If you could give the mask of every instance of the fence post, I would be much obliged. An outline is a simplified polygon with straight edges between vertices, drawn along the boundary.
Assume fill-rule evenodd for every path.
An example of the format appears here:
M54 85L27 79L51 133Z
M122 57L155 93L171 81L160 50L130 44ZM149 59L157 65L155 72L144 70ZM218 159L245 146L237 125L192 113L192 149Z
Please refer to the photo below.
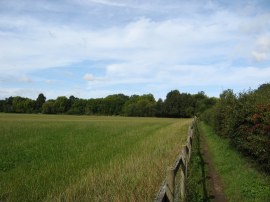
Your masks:
M191 137L188 137L188 141L187 142L186 147L188 151L188 156L187 157L189 163L191 156L191 147L192 149L191 141L192 141Z
M174 200L174 195L175 179L175 172L173 167L169 167L167 170L167 184L168 188L167 190L169 193L166 192L169 200L171 202L175 201Z
M187 147L185 144L182 149L182 160L185 168L184 172L187 172L187 168L188 158ZM181 164L180 167L181 169Z
M180 166L180 193L181 201L184 202L185 200L186 179L186 166L184 160L183 160Z

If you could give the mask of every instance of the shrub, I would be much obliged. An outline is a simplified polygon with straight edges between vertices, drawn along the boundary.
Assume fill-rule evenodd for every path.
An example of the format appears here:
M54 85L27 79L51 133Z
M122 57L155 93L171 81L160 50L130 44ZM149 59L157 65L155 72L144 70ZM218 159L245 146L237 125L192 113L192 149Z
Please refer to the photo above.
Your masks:
M270 84L264 84L254 91L249 90L248 92L241 93L236 96L231 89L223 92L215 106L205 111L201 117L204 121L215 129L216 133L223 137L229 138L232 145L245 155L250 157L257 162L260 167L267 172L270 172L270 122Z

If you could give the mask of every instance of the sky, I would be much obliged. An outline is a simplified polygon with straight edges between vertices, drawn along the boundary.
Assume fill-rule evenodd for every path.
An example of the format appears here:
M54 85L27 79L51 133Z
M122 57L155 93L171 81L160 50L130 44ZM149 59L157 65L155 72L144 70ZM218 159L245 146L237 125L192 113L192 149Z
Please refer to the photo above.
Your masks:
M73 95L80 98L99 98L114 94L123 93L127 95L152 93L156 99L160 98L164 99L169 91L177 89L181 92L194 93L203 91L209 96L218 96L223 90L233 89L235 93L250 89L255 89L261 84L270 82L270 0L236 0L232 1L210 0L94 0L0 0L0 100L12 96L20 96L36 99L39 93L43 93L47 98L55 99L59 96L68 96Z

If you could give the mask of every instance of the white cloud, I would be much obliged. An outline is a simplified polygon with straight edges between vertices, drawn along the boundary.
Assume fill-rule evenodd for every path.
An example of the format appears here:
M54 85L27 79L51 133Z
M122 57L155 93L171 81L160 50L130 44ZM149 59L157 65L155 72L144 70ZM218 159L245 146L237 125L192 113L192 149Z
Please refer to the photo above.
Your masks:
M84 1L84 3L88 3L91 2L104 5L109 6L125 7L127 6L126 4L115 1L105 0L92 0L88 1Z
M0 77L0 82L5 83L19 83L17 82L22 83L32 83L35 81L32 78L26 75L18 75L18 73L16 72L13 74L2 74Z
M257 62L259 62L267 59L267 57L266 53L262 52L258 52L254 51L253 50L252 55Z
M19 76L18 81L22 82L31 83L33 82L32 78L29 77L25 75L24 75L20 77Z
M69 65L85 59L95 59L99 60L108 59L132 61L140 61L143 63L157 63L162 62L173 63L203 58L218 55L222 55L226 58L228 49L233 47L232 43L228 43L237 39L228 35L228 30L224 29L223 24L216 24L209 26L211 19L206 23L183 21L180 19L167 20L158 22L143 18L123 26L98 30L76 30L71 27L63 27L47 25L33 19L23 19L5 22L2 18L4 25L9 23L16 28L25 30L22 37L20 33L16 33L2 37L0 41L2 45L0 51L2 55L1 60L1 70L10 71L23 71ZM225 46L218 46L219 43L227 43ZM53 39L50 33L54 34ZM211 49L206 47L211 45Z
M254 59L258 62L264 61L269 62L270 41L269 14L259 13L254 14L257 9L246 6L241 14L232 9L227 9L212 1L204 4L199 1L188 3L173 1L166 3L160 1L151 7L149 3L139 1L79 0L73 4L84 6L90 9L89 13L97 13L94 19L87 21L88 13L83 9L79 20L75 21L68 16L64 16L58 11L59 17L71 19L63 23L41 20L36 16L30 14L21 16L0 14L0 75L12 75L17 74L24 75L44 69L60 67L69 67L65 77L74 77L82 74L73 74L73 71L80 71L80 67L72 68L73 65L87 60L94 61L111 61L102 66L98 75L105 74L100 77L94 77L93 74L88 73L83 76L84 80L88 81L89 88L106 92L114 86L125 88L128 84L142 84L146 86L152 86L156 84L173 88L184 86L230 85L240 85L263 81L269 76L269 69L256 67L250 58ZM111 11L109 13L122 12L123 16L119 15L122 21L111 25L97 28L92 24L95 19L97 24L102 22L103 13L100 11ZM31 78L26 76L16 77L20 82L33 82ZM53 4L47 4L45 11L54 11ZM54 79L47 77L43 81L54 85ZM234 69L234 66L239 58L245 62ZM138 10L145 6L149 13ZM128 21L124 21L128 12L131 12ZM90 67L86 72L95 72ZM80 21L85 22L78 25L74 22ZM60 5L56 10L61 11ZM42 10L42 6L35 6ZM119 18L113 18L116 22Z
M257 41L257 45L259 50L266 52L270 52L270 34L269 32L269 35L261 36ZM270 32L270 30L268 31Z
M252 53L253 58L258 62L265 61L263 60L268 60L270 56L270 35L265 35L261 36L256 40L255 49Z
M88 73L84 75L83 78L84 80L89 81L94 81L95 79L93 75L89 73Z
M103 90L107 88L124 84L122 88L118 87L120 91L135 85L141 85L145 87L140 90L145 93L150 92L149 85L153 91L153 86L158 86L159 90L156 90L156 93L165 92L172 89L179 89L197 86L198 91L211 86L217 88L221 87L225 89L236 86L241 89L250 88L248 87L256 88L258 84L269 82L270 74L270 66L263 68L251 66L247 67L232 67L221 64L209 65L182 65L170 66L166 68L162 68L162 66L156 66L155 70L152 70L141 75L135 73L135 68L125 71L125 74L119 74L118 71L122 73L125 68L124 64L116 64L112 66L117 68L112 72L108 70L107 75L108 79L101 82L94 82L89 85L89 89L98 91L99 90ZM146 66L141 66L142 69L148 67Z
M54 84L58 81L54 80L47 79L43 81L47 84Z
M264 32L268 32L269 31L270 21L269 23L270 14L268 13L264 13L256 15L248 16L240 19L239 27L239 31L249 35L253 35L260 34Z
M36 98L40 92L40 91L37 90L33 88L0 88L0 99L9 98L7 97L14 96L19 96L26 97L34 99L36 99Z

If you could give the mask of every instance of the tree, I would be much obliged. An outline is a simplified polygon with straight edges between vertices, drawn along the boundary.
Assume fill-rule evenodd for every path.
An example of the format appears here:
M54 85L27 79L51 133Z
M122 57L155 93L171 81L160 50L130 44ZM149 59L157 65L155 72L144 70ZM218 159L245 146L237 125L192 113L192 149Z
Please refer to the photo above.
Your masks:
M42 106L42 113L47 114L56 114L57 112L55 106L55 101L53 100L49 100L45 102Z
M63 96L59 96L55 101L54 105L56 112L57 113L61 113L59 114L66 113L69 109L69 102L67 98L68 97Z
M14 97L12 102L13 112L18 113L33 113L35 110L35 101L32 100L32 99L20 97L21 96L18 96Z
M76 99L71 103L73 103L71 107L70 108L67 113L70 114L74 114L81 115L85 114L86 107L87 103L87 101L83 99Z
M80 99L75 97L76 96L71 95L68 100L68 108L72 108L70 107L78 100Z
M24 102L24 98L20 97L21 96L16 96L15 98L14 96L12 103L13 109L15 113L24 113L25 111L24 107L24 103L22 102Z
M88 99L86 105L85 112L87 115L91 115L98 114L99 110L99 106L98 106L99 104L99 100L97 99Z
M157 103L152 94L137 95L127 96L123 94L118 94L110 95L104 98L90 99L86 100L77 98L72 95L68 98L64 96L60 96L55 100L46 101L46 97L41 92L35 101L28 98L18 97L11 97L0 102L0 111L6 112L29 113L36 113L43 112L41 113L74 114L103 115L115 115L138 116L176 117L190 117L195 114L199 115L203 111L213 105L216 101L206 96L203 91L193 96L187 93L180 93L177 89L168 93L165 100L159 99ZM264 90L267 87L263 87Z
M192 95L187 93L180 93L179 100L178 98L179 109L179 113L180 117L181 117L185 118L194 116L194 101Z
M13 107L13 101L14 97L11 96L11 97L5 99L5 100L3 104L3 112L10 113L14 112Z
M164 109L163 111L164 107L164 104L162 99L161 98L159 99L158 100L156 104L156 110L155 110L156 112L155 116L160 117L162 117L164 113Z
M133 95L131 96L130 97L128 101L127 101L123 107L123 114L127 116L137 116L137 110L138 112L136 104L139 98L139 96L137 95Z
M125 104L123 108L124 115L129 116L144 116L142 117L151 116L155 116L156 102L153 95L151 94L146 94L141 96L136 95L132 95L128 101Z
M120 115L122 113L122 109L125 103L128 101L129 97L123 94L116 94L114 95L110 95L105 98L104 99L103 101L104 113L108 115Z
M42 106L45 102L46 100L46 96L45 98L44 94L40 93L37 98L36 101L36 108L37 112L41 112L42 110Z
M5 100L0 100L0 112L4 112Z
M180 92L177 90L173 90L168 93L164 102L164 115L168 117L172 117L177 118L175 117L180 117Z

